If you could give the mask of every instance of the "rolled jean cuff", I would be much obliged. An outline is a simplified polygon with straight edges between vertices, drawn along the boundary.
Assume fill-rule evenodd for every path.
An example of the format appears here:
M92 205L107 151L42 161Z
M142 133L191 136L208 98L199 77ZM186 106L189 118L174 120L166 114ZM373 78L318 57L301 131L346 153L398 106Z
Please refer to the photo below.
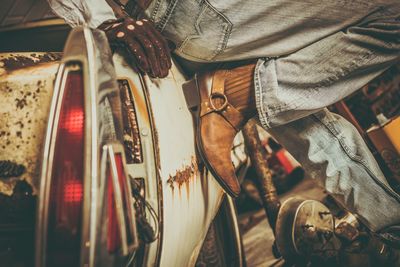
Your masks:
M254 83L256 106L258 113L259 120L261 124L261 125L264 129L268 129L271 128L268 114L267 109L264 105L263 103L266 95L265 89L263 88L261 84L260 71L261 66L265 63L265 59L259 59L257 62L255 69L254 78Z
M264 129L268 129L285 124L298 119L305 117L321 110L323 108L312 108L305 110L298 107L300 102L296 102L298 99L287 100L291 98L286 96L287 92L284 88L279 88L278 85L277 73L275 65L275 58L260 58L256 65L254 76L256 106L260 122Z

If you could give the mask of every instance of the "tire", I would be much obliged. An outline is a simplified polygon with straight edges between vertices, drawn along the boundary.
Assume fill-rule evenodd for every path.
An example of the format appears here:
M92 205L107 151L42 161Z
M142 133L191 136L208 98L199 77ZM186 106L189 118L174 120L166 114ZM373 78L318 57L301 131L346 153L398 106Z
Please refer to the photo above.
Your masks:
M232 267L241 267L245 266L245 260L243 251L242 242L237 223L236 212L232 199L228 197L226 197L223 202L218 213L211 224L196 262L196 267L204 267L208 266L219 267L223 267L227 266Z

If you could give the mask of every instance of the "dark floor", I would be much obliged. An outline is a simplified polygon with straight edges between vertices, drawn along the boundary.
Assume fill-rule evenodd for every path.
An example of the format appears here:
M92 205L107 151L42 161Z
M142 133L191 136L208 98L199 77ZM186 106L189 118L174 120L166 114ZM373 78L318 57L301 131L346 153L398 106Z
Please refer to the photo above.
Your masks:
M264 210L262 208L261 210L248 212L240 215L239 218L239 224L242 231L244 248L245 248L245 254L248 267L281 266L283 265L283 260L277 260L272 253L272 245L274 240L274 236L271 228L268 223ZM293 196L306 198L307 199L311 199L322 200L326 195L321 187L314 180L305 178L290 191L280 196L281 201Z

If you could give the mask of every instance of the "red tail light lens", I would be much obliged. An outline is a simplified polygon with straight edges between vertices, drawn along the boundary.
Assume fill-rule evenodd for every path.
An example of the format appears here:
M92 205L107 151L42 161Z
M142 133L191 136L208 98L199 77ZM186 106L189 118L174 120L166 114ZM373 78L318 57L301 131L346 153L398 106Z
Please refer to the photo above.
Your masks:
M126 237L126 243L129 247L133 241L131 226L132 228L132 214L130 214L129 198L127 180L124 169L123 158L121 153L115 153L117 154L110 155L115 164L117 177L112 177L112 164L108 163L108 169L107 173L108 177L108 192L107 196L108 204L108 229L107 244L109 253L115 252L122 248L121 235L120 225L126 228L122 230ZM122 202L118 205L122 216L116 213L118 199L115 194L116 186L119 190ZM119 217L121 221L118 220Z
M108 215L107 238L107 248L109 253L113 253L117 251L121 248L121 241L119 225L117 219L116 208L116 204L112 176L110 168L108 168L107 173L108 178L107 187L107 203Z
M125 211L124 214L125 225L126 227L127 242L128 246L132 241L132 237L131 226L132 222L130 220L129 210L132 208L128 206L129 204L128 199L130 196L127 191L128 187L127 182L127 178L125 174L122 155L120 153L116 153L118 154L115 154L115 159L118 175L119 184L121 192L123 209Z
M81 181L74 179L75 180L70 180L66 182L64 193L64 200L66 203L70 202L79 203L82 201L83 197L83 186Z
M67 73L58 122L58 126L56 136L50 186L46 258L46 266L78 266L80 261L82 209L83 205L84 151L84 101L83 78L82 71L74 65L74 68Z

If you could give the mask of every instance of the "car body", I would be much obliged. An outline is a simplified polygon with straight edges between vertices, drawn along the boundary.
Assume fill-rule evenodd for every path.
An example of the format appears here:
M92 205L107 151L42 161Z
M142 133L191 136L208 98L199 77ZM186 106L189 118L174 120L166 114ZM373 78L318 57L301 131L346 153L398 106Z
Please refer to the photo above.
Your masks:
M103 32L82 27L74 29L70 32L64 51L47 52L57 50L64 41L56 40L57 44L43 45L42 49L30 49L30 43L25 44L18 54L5 44L0 55L0 94L2 101L0 123L0 159L24 168L23 174L0 179L0 194L12 199L15 187L23 181L31 191L28 202L36 207L35 250L34 257L36 266L50 266L56 263L66 266L71 263L82 266L119 266L133 264L137 266L194 266L208 232L223 202L223 226L218 228L228 240L230 248L223 253L229 258L226 264L240 266L242 262L240 237L232 200L226 196L214 178L206 169L196 153L193 120L187 108L181 87L186 80L185 75L175 63L166 79L152 79L135 71L122 53L117 52L112 55ZM70 29L57 20L3 30L0 37L20 38L27 30L41 32L42 41L54 36L66 36ZM143 242L136 221L139 203L156 237L153 242ZM243 171L249 163L239 136L232 154L233 162L239 171ZM25 220L19 224L30 233L33 221ZM133 186L145 201L139 202L132 195ZM78 146L72 141L69 136L79 136ZM69 91L72 95L66 100Z

